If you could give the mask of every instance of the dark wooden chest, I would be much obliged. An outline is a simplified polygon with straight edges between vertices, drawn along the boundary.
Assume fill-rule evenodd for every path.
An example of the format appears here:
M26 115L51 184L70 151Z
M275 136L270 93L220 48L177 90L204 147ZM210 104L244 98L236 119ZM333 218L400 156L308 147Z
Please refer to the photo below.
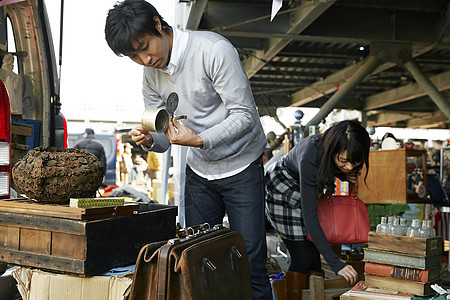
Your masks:
M55 217L59 214L49 207L47 213L34 210L27 213L26 211L14 212L9 203L8 209L2 209L2 201L0 201L0 261L16 265L32 267L59 272L76 274L86 276L105 272L112 268L135 263L139 251L143 245L152 242L169 239L175 237L177 207L150 203L146 211L133 210L131 214L127 209L125 215L112 217L111 213L103 214L91 213L91 217L83 218L83 214L75 214L75 218L68 218L70 214L61 212L61 217ZM97 215L98 219L93 218Z

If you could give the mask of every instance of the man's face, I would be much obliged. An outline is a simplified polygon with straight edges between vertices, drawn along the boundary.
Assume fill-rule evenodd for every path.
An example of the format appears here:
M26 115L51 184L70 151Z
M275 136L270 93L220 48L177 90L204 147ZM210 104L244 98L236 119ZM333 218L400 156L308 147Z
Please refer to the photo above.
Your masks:
M133 48L138 49L134 53L129 56L132 60L138 64L149 67L160 69L166 66L170 60L171 48L171 36L167 34L162 30L160 20L156 16L155 21L156 27L162 36L153 36L148 34L143 36L137 41L133 42Z

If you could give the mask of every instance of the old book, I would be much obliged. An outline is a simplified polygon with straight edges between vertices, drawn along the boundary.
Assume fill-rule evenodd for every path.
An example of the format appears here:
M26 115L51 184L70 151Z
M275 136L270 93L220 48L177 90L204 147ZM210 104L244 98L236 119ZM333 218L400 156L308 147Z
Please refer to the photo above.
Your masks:
M426 270L402 267L392 265L375 263L371 262L366 262L364 269L365 273L402 279L418 281L424 282L428 282L440 279L440 267L436 267Z
M365 274L365 282L367 286L372 287L392 290L404 293L408 293L420 296L423 296L435 293L431 286L431 285L436 283L440 284L439 280L429 283L427 283L402 279L388 277L369 274Z
M440 266L442 259L442 255L427 256L423 256L411 255L403 253L388 251L381 250L369 248L364 248L364 261L369 262L373 262L382 264L386 264L404 267L420 269L424 270Z
M344 295L351 299L383 299L404 300L409 300L413 295L391 290L385 289L376 288L367 286L364 281L359 281L355 286L341 296L342 300Z
M441 236L432 237L428 238L420 238L395 235L378 233L371 231L368 238L368 247L378 249L391 251L421 256L426 256L441 255L443 248L443 241Z

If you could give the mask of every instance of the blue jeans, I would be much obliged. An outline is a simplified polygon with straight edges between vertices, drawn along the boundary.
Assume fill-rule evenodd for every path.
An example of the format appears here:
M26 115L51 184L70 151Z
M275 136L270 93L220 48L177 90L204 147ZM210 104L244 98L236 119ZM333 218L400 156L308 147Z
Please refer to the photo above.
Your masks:
M253 299L273 299L267 271L265 264L267 256L264 205L264 188L262 158L260 157L239 174L226 178L209 181L197 175L187 165L186 172L185 197L185 214L187 226L208 223L212 226L217 224L221 224L226 211L230 225L230 229L241 233L244 239L249 261L251 275Z

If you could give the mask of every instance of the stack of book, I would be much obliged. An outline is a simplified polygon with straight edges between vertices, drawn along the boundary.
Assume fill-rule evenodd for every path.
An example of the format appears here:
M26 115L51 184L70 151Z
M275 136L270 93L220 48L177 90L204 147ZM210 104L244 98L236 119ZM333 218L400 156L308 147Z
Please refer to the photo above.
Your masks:
M365 285L369 287L385 289L393 291L421 296L427 295L435 293L431 286L434 283L440 284L440 268L442 261L442 252L443 244L442 237L422 238L418 238L369 232L368 248L364 248L365 274Z

